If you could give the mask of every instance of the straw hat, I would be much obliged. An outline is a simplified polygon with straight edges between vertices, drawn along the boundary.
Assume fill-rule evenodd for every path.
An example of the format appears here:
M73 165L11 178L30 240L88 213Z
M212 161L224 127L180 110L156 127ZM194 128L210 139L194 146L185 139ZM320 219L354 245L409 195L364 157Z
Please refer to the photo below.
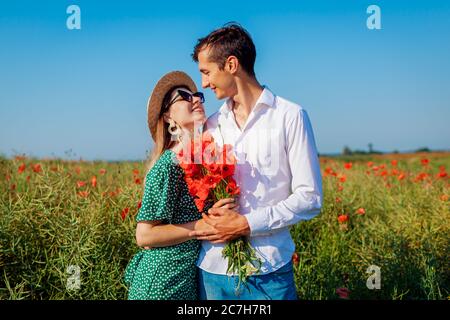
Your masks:
M193 93L197 92L197 88L193 80L185 72L179 71L173 71L164 75L157 83L148 101L147 107L148 119L148 124L153 140L155 140L156 132L156 125L160 115L162 106L163 99L168 92L175 87L181 86L185 86L189 88Z

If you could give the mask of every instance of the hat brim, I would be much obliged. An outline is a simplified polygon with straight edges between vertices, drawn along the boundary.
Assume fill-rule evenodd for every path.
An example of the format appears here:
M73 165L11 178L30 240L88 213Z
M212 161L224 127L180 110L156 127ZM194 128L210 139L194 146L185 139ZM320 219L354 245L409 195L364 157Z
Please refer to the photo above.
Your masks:
M194 82L191 77L184 72L180 71L173 71L164 75L157 83L149 99L147 104L148 124L153 140L156 141L156 126L161 112L162 104L164 98L168 91L175 87L180 86L185 86L189 88L193 93L197 92L197 88Z

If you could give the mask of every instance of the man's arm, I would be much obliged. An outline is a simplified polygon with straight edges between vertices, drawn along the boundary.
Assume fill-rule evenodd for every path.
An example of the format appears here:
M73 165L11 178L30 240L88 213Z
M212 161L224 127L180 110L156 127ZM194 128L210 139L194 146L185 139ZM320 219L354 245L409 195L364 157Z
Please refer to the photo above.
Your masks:
M191 232L189 236L195 236L200 240L208 240L214 243L224 242L243 235L257 236L266 234L272 231L292 225L302 220L308 220L320 213L323 201L322 188L322 181L318 156L312 128L306 111L302 109L297 115L286 127L287 131L286 140L288 159L292 176L291 185L293 192L289 197L272 206L256 209L243 216L234 211L220 208L210 210L210 217L204 217L205 222L214 227L218 232L204 231L200 230Z
M286 199L281 201L275 205L254 210L245 216L249 224L252 237L292 225L302 220L308 220L319 214L323 203L322 180L319 161L312 127L308 116L305 110L301 109L297 115L287 127L286 141L289 165L291 170L292 178L291 186L293 193Z

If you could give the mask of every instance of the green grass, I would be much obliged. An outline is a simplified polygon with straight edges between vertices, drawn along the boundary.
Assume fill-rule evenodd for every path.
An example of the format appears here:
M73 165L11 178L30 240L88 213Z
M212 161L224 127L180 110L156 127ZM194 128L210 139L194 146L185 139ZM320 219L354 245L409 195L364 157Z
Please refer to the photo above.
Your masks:
M300 299L339 299L335 288L346 287L351 291L349 299L448 299L450 295L450 217L448 197L449 177L436 178L440 166L450 167L450 155L429 155L430 165L422 167L419 155L399 159L398 170L406 173L406 178L399 182L398 175L374 176L375 172L365 164L370 158L321 159L322 172L329 166L338 176L323 174L324 206L320 215L309 221L299 223L291 229L299 259L295 266L295 278ZM59 160L12 159L0 158L0 299L126 299L127 293L122 280L123 271L132 256L137 250L134 237L137 206L142 197L142 184L136 184L134 179L144 177L144 163L71 162ZM381 269L381 290L369 290L365 284L369 275L366 271L371 264ZM80 290L68 290L67 285L72 275L66 271L71 264L80 267ZM380 157L372 160L378 166L384 163L387 171L391 173L391 161ZM421 171L432 174L429 180L413 181ZM343 225L337 221L338 214L349 214L350 220ZM36 163L41 163L42 172L34 173L31 166ZM352 169L344 169L344 161L353 161ZM94 174L97 178L97 184L94 188L89 181ZM123 221L121 213L124 208L129 208L129 213ZM23 162L27 165L25 171L19 174L18 169ZM78 195L79 191L90 191L86 198ZM357 208L365 208L365 215L356 214ZM76 181L85 181L86 185L78 189ZM342 174L346 174L346 182L339 181ZM98 174L101 168L107 169L105 175ZM132 172L138 168L138 175Z

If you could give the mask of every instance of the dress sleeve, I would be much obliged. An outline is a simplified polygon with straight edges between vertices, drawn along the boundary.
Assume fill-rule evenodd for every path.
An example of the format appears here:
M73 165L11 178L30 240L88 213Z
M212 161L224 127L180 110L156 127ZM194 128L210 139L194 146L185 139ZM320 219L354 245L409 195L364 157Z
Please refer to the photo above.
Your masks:
M170 223L174 214L174 206L177 196L177 185L173 170L170 165L165 166L159 166L154 168L147 174L142 202L142 205L136 217L136 221L163 221L166 223Z

